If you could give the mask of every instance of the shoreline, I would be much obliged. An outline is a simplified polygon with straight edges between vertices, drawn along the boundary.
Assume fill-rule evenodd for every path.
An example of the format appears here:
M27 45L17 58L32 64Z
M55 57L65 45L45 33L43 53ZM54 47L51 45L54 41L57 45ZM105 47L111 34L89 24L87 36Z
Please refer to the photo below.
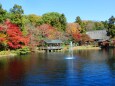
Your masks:
M90 46L76 46L72 47L72 50L100 50L102 48L98 47L94 47L89 45ZM69 50L69 47L65 47L61 50L64 51Z
M86 46L75 46L71 49L74 50L100 50L102 48L98 47ZM4 51L6 52L10 52L8 53L1 55L0 54L0 58L5 57L13 57L18 55L16 53L12 53L11 51ZM58 51L61 52L69 50L69 48L70 47L66 46L61 50ZM43 50L38 50L34 52L39 52L37 53L41 52L39 53L45 53L45 51ZM1 52L2 52L2 51L1 50Z
M102 48L98 47L88 46L76 46L72 48L74 49L72 50L100 50Z
M0 58L8 57L12 57L17 56L17 54L11 53L12 54L4 55L0 55Z

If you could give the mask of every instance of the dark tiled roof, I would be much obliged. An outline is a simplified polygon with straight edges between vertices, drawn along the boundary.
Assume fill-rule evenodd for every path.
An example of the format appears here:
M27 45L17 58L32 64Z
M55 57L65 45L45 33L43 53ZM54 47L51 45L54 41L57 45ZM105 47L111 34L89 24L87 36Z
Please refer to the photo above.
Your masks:
M101 40L99 39L103 40L107 40L111 37L107 36L107 34L106 30L97 30L93 31L89 31L85 33L90 36L91 39L98 39Z
M63 43L62 40L43 40L47 43Z

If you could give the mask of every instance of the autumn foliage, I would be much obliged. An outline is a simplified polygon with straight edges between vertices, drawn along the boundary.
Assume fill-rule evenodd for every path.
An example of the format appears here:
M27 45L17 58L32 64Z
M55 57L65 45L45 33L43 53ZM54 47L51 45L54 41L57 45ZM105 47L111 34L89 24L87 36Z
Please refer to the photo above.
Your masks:
M37 27L37 29L38 29L40 34L38 35L40 35L44 38L52 40L55 39L59 39L61 35L61 32L59 31L55 28L48 24L44 24Z
M20 30L20 29L17 25L13 24L9 21L8 20L1 26L0 27L0 35L1 33L0 40L0 44L3 44L4 40L6 42L6 46L8 46L8 48L13 49L23 48L22 47L22 46L27 45L29 41L29 38L28 37L24 37L21 31Z
M71 35L74 40L74 42L76 42L80 41L81 37L81 32L80 34L81 26L80 28L79 24L75 23L69 23L67 26L67 30L66 28L67 33Z

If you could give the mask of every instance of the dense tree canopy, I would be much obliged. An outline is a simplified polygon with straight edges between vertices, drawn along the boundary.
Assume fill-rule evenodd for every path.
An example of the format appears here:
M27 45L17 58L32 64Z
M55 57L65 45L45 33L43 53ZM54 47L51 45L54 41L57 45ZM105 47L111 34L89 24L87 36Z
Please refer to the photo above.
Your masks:
M22 46L27 45L29 41L29 38L28 37L24 37L22 33L17 25L13 24L8 20L4 23L4 24L0 26L0 35L3 35L1 36L0 37L0 44L3 48L3 46L6 47L6 46L11 49L15 49L22 48Z
M114 37L115 35L115 20L114 16L111 16L108 21L108 35L111 35L109 36Z
M4 23L2 22L6 19L6 15L7 11L3 9L1 3L0 6L0 23Z
M34 14L31 14L27 16L27 17L29 21L30 22L34 25L36 26L40 24L38 22L41 20L41 16L38 16Z
M66 27L66 19L64 15L65 14L60 14L56 12L51 12L49 13L43 14L42 18L44 23L49 24L54 27L58 29L58 30L65 31Z
M77 16L75 22L76 24L77 22L80 26L81 28L81 33L84 33L85 31L85 23L81 20L80 16Z
M83 33L87 31L94 30L101 30L107 28L107 25L106 27L105 22L96 21L86 20L80 20L82 19L78 16L77 15L75 22L79 24L81 28L81 33Z
M67 29L66 30L69 35L70 33L70 35L72 38L74 42L78 42L80 40L81 34L80 35L81 28L79 24L77 23L71 23L67 24Z
M22 18L23 18L24 11L20 5L15 4L13 7L13 8L10 9L10 18L11 22L17 25L21 28L22 31L24 27L24 23Z

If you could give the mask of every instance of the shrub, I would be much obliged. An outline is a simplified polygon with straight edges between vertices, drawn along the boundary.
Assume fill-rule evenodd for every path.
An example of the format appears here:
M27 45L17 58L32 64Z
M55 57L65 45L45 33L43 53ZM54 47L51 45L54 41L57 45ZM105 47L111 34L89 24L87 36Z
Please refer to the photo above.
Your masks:
M30 51L30 49L26 46L21 49L18 49L17 52L17 54L22 55L28 54Z

